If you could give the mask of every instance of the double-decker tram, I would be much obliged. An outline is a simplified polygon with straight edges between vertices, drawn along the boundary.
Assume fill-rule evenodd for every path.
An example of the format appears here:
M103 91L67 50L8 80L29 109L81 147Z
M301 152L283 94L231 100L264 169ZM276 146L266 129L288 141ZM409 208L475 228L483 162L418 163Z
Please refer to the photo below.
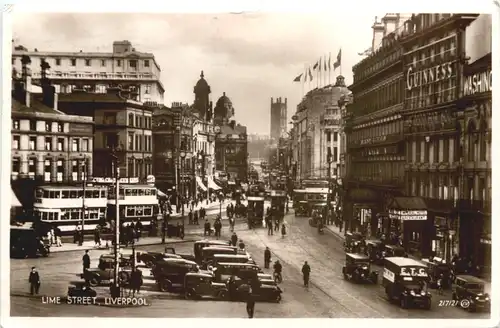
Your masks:
M150 225L152 220L157 218L159 211L159 202L157 196L157 188L149 185L133 184L119 184L119 204L120 222L125 223L129 223L135 221L140 221L143 226ZM108 195L108 219L113 220L116 216L116 200L115 187L110 185Z
M36 219L45 224L48 224L53 227L58 227L63 232L74 231L75 227L81 224L83 218L85 226L85 230L94 229L99 223L104 221L106 217L107 205L108 200L107 193L107 188L94 186L83 188L83 186L41 186L36 189L35 193L34 214Z

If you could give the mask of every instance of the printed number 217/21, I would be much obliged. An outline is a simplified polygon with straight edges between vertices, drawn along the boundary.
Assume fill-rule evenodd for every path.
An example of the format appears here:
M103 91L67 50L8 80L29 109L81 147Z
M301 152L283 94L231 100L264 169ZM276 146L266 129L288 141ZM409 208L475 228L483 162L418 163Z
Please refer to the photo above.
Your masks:
M455 307L460 305L460 302L457 300L439 300L439 302L438 306L441 307Z

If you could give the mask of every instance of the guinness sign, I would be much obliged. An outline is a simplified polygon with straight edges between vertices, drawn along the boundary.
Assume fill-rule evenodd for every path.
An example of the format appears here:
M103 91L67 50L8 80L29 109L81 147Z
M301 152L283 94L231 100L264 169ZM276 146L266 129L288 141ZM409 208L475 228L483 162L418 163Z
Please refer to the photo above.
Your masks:
M454 62L449 62L438 65L415 72L413 67L409 67L407 71L406 78L406 87L408 91L423 85L449 79L455 74L455 67Z

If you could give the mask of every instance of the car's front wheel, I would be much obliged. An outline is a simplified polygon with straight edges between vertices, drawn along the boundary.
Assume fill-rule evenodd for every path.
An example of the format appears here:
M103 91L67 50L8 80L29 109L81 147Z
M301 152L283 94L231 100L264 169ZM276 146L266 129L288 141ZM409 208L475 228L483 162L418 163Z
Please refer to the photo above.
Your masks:
M100 280L96 277L93 277L88 281L90 286L95 287L99 285L100 284Z

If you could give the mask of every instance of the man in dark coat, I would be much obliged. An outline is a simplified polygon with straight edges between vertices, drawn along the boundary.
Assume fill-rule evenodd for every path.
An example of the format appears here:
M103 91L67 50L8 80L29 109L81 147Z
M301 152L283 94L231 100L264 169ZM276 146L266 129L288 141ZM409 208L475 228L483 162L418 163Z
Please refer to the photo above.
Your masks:
M86 270L90 268L90 260L89 251L87 250L86 249L85 253L82 258L83 270L84 275L86 271Z
M205 219L206 212L204 208L202 206L199 210L199 216L201 220Z
M35 267L32 267L32 269L29 276L30 290L31 295L34 295L39 293L40 283L40 277L38 272L37 272Z
M140 291L140 287L142 286L143 282L142 271L137 267L132 271L131 276L130 282L132 289L132 290L134 297L136 292L139 293Z
M135 230L136 240L139 241L141 235L142 229L143 231L143 226L140 220L138 220L135 226Z
M233 232L232 236L231 237L231 243L233 247L236 247L238 239L238 235L237 237L236 233Z
M268 235L273 235L273 222L272 217L268 216L266 218L267 221Z
M199 225L198 209L197 211L195 208L193 217L194 223L194 224Z
M222 224L221 221L220 217L215 221L214 226L216 239L217 238L218 240L221 235Z
M306 260L302 268L302 270L304 285L306 287L308 287L309 282L309 278L311 269Z
M266 247L265 251L264 252L264 260L265 268L268 270L271 259L271 252L269 248L270 247Z

